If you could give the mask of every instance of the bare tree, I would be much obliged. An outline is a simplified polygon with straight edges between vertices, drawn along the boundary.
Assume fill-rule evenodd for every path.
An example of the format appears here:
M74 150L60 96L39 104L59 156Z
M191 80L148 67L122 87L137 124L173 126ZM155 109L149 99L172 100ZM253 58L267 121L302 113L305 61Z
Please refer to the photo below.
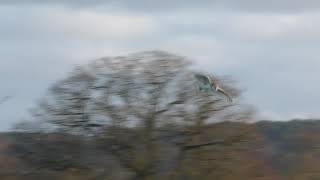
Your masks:
M236 108L235 104L230 104L222 99L210 93L202 93L197 90L196 81L193 77L194 72L190 69L191 61L184 57L175 55L160 51L149 51L122 57L111 57L99 59L85 66L77 68L70 76L54 85L50 90L50 96L41 102L34 115L43 119L64 130L75 131L84 133L97 127L105 128L103 139L107 144L106 150L110 151L124 168L134 173L133 179L155 179L158 174L161 162L165 159L162 142L166 140L179 145L178 158L172 163L178 166L189 150L225 143L227 140L212 141L202 136L208 123L226 120L235 120L245 113L242 109ZM222 79L215 79L220 82L221 86L235 98L241 93L226 81ZM236 141L239 139L233 139L228 141Z

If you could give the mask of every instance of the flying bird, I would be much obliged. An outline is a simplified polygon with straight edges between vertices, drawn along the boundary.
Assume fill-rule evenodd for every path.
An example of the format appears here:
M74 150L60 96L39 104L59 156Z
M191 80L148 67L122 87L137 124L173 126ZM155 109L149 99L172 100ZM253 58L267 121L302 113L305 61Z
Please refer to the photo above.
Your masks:
M207 75L199 74L194 74L195 78L198 80L199 84L199 89L200 91L209 92L215 92L221 94L227 98L229 102L232 102L232 99L230 95L223 89L213 80L208 76Z

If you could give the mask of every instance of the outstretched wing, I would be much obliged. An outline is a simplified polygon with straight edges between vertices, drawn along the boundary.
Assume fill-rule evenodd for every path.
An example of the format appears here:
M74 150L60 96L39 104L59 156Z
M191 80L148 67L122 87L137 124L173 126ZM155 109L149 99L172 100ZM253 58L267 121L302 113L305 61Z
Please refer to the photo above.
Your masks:
M211 81L210 77L209 77L205 75L199 74L195 74L194 77L203 85L208 86L206 85L211 85Z
M232 102L232 98L229 94L225 92L226 91L221 88L219 86L216 90L217 92L223 95L227 98L229 102Z

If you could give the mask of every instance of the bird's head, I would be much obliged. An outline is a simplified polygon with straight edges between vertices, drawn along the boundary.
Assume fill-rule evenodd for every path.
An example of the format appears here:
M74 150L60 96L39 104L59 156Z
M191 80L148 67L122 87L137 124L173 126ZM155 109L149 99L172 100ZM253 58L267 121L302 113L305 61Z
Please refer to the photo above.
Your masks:
M214 90L215 89L217 92L218 86L214 81L211 81L210 85L211 83L211 88L212 86Z

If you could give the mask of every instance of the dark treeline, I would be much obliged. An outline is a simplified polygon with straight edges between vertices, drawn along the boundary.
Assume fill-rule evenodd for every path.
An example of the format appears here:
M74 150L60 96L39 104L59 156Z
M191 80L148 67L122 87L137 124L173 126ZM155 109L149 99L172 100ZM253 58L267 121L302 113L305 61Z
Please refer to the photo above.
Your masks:
M217 179L226 180L239 179L302 180L317 179L320 175L320 169L317 165L320 159L320 121L291 121L289 122L271 122L247 123L225 122L207 125L203 136L216 143L209 146L190 148L183 157L178 156L179 144L169 141L156 140L156 143L161 145L161 152L155 165L157 170L152 179ZM0 167L1 179L69 179L132 179L135 175L135 171L129 168L118 160L117 153L113 152L110 142L100 138L58 133L20 133L4 133L0 135ZM183 135L164 133L163 136L174 136L176 140L183 139ZM136 168L140 168L139 157L143 164L144 154L136 157ZM238 141L225 142L225 139L233 139ZM246 132L240 140L238 135ZM131 141L137 141L133 137ZM177 165L179 157L181 161ZM130 158L129 154L124 157Z

